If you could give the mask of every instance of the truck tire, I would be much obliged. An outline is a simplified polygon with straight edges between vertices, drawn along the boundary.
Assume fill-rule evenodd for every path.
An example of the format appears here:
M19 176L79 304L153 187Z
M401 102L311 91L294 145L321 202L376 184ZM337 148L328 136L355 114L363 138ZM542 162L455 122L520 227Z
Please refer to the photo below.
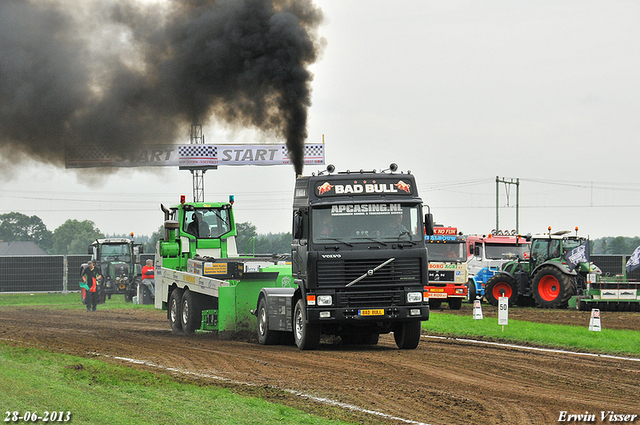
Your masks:
M468 291L468 301L472 303L474 303L475 300L477 295L475 283L471 278L467 283Z
M293 317L293 330L295 343L300 350L313 350L319 347L321 333L321 327L318 325L305 323L306 317L306 310L303 299L300 299L296 304Z
M187 289L183 294L181 304L181 322L184 334L191 334L196 330L201 329L202 313L202 309L199 295Z
M257 318L258 322L257 326L258 338L259 343L263 345L274 345L279 343L281 339L281 333L273 330L269 330L269 324L267 307L265 298L261 298L258 307Z
M518 298L518 293L515 280L507 274L500 273L493 276L487 281L485 288L485 297L490 304L494 306L498 306L498 298L502 296L507 297L509 306L513 306ZM504 293L504 295L500 294Z
M414 349L417 347L421 337L421 321L409 321L400 323L397 325L394 331L394 339L399 349Z
M440 299L429 298L429 305L431 309L439 309L441 306L442 300Z
M533 293L537 303L544 308L555 308L566 307L567 302L574 293L573 292L575 285L571 276L564 273L555 266L543 266L536 274L533 279L532 286Z
M168 316L173 333L180 334L184 334L181 321L182 314L181 307L183 291L184 290L176 288L171 293L169 299Z
M449 308L452 310L460 310L462 305L462 298L449 298L448 300Z

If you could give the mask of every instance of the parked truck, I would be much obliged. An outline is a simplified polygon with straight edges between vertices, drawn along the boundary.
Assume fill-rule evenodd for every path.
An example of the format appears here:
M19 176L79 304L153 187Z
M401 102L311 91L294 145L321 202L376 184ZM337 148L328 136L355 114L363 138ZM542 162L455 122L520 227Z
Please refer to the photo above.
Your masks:
M487 235L467 235L466 237L468 280L468 299L471 303L477 299L482 301L485 295L485 289L487 281L498 272L503 264L515 260L519 258L523 260L528 259L530 246L530 240L520 235L496 235L491 233Z
M135 243L133 239L123 238L101 238L94 241L88 248L88 252L95 263L101 278L98 283L98 298L101 303L115 294L123 294L126 302L130 302L137 293L138 286L141 281L141 268L139 259L142 252L142 245ZM83 269L87 267L86 263L81 265L81 275ZM84 295L82 301L84 302Z
M584 291L587 287L587 281L590 270L590 262L580 258L573 265L568 259L568 254L581 247L586 247L587 239L576 234L572 236L569 231L562 231L551 233L551 227L548 233L537 235L531 237L531 248L529 258L525 260L519 258L504 264L499 272L489 279L486 285L485 298L494 306L498 304L498 298L502 296L507 297L510 305L516 304L526 306L537 305L544 308L557 308L566 307L571 297Z
M462 301L467 298L467 278L466 247L465 236L459 235L456 227L434 227L434 235L425 235L429 259L429 282L424 291L429 296L430 309L439 308L442 302L446 302L450 309L457 310L461 308Z
M402 349L414 349L420 341L421 322L429 318L429 305L423 289L428 281L428 265L423 233L433 233L431 214L422 214L422 201L419 197L413 174L396 173L397 167L392 166L389 172L366 171L337 173L330 165L325 172L297 178L294 191L291 264L282 264L251 256L239 256L235 244L236 229L231 203L180 203L169 208L161 207L165 215L165 236L156 247L156 307L165 309L174 333L190 333L197 329L218 331L221 335L245 330L256 331L260 344L275 344L292 339L301 350L317 348L322 334L340 336L345 343L376 344L380 334L393 332L397 346Z

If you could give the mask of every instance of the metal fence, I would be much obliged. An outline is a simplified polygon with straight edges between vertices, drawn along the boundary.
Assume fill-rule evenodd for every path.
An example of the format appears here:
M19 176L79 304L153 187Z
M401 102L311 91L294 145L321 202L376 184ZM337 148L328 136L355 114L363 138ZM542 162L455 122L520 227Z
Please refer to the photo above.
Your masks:
M17 292L56 292L79 291L80 273L80 265L90 259L90 255L68 255L64 256L0 256L0 293ZM604 275L614 276L624 274L629 255L592 255L590 260L602 270ZM630 280L640 281L640 270L631 273L626 277ZM148 258L153 259L154 254L140 254L140 262L143 266Z
M80 273L80 266L92 257L89 255L63 255L58 256L0 256L0 293L15 292L56 292L79 291Z
M625 273L626 264L630 257L630 255L591 255L590 260L599 267L605 276L609 276L624 275ZM640 281L640 269L627 274L627 279L633 281Z

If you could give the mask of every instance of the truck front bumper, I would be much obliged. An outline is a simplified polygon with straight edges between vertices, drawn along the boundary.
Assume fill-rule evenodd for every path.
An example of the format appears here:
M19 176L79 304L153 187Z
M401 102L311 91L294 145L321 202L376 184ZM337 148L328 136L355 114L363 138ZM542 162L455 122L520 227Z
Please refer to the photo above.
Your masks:
M360 322L364 323L383 322L397 322L411 320L427 321L429 318L429 306L425 304L413 306L394 306L382 308L378 307L372 308L355 308L317 307L307 307L307 315L309 323L353 323Z

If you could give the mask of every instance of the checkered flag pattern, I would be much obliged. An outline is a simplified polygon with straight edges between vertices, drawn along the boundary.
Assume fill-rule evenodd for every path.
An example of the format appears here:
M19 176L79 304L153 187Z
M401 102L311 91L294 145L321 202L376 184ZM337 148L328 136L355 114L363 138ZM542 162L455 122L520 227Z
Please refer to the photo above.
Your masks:
M74 160L90 160L107 161L111 159L111 157L108 152L103 149L99 147L87 145L88 146L67 146L67 157Z
M193 145L181 145L179 148L179 158L217 158L217 146L207 145L191 144Z
M311 157L315 158L319 157L323 157L324 153L324 145L320 144L313 144L309 145L305 145L304 153L304 157L307 158ZM286 146L287 145L282 145L281 150L282 148L282 154L283 158L289 159L289 151Z

